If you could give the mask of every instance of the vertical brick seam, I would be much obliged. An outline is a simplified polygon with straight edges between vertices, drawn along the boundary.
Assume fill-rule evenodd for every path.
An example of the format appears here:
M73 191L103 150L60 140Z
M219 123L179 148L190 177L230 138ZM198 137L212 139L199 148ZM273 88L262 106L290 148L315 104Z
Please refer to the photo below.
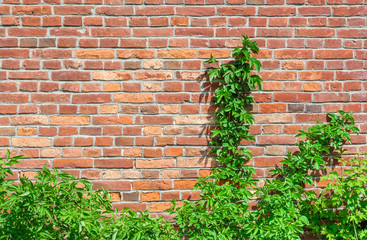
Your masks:
M256 124L251 130L257 141L249 146L255 157L250 163L255 166L259 178L269 177L268 171L276 165L288 151L295 151L295 135L299 129L305 129L316 120L325 121L326 113L339 110L352 111L363 134L353 137L353 144L347 148L352 152L365 152L367 126L366 59L367 34L366 23L367 7L362 0L248 0L164 0L3 0L0 9L0 64L0 144L2 157L9 148L12 154L22 154L28 157L16 169L14 179L22 175L32 177L44 164L70 172L78 177L94 181L94 188L103 187L111 190L115 207L121 208L127 206L139 211L147 209L160 215L170 204L171 198L197 200L198 193L191 190L196 178L206 175L215 163L207 154L208 131L215 108L211 104L213 87L205 79L206 65L204 61L212 54L224 62L229 58L231 50L239 44L240 34L245 34L256 40L261 48L259 57L264 67L261 75L265 82L263 91L254 93L257 104L250 110L255 114Z

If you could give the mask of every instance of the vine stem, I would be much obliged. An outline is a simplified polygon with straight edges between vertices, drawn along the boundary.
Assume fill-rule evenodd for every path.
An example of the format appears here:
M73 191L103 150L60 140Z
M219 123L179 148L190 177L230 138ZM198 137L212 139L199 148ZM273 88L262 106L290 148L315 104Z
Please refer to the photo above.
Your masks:
M356 236L356 240L358 240L358 236L354 222L353 223L354 231Z

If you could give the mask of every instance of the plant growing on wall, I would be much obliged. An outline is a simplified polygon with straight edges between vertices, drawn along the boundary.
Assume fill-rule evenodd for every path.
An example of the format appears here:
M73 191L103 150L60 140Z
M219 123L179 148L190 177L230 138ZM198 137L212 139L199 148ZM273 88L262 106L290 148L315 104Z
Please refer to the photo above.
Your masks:
M179 229L179 234L189 236L190 239L246 239L249 235L249 231L255 223L247 204L254 195L250 190L256 183L254 177L255 171L252 167L244 164L253 157L248 149L239 147L242 140L254 141L254 137L249 134L249 130L254 121L253 115L247 112L246 107L255 102L250 92L256 88L261 89L262 81L260 77L252 72L254 68L260 72L261 64L253 55L258 53L259 49L255 41L251 41L247 36L242 36L242 47L235 48L232 54L233 62L226 63L219 65L217 60L212 56L206 63L215 64L216 68L210 69L208 73L210 81L220 83L215 92L215 103L218 107L215 113L217 125L216 129L212 130L212 140L210 144L213 148L211 152L218 162L218 166L209 176L199 179L195 189L201 189L201 199L197 202L190 202L186 201L184 205L176 211L171 208L171 213L178 213L175 219Z
M355 126L352 114L339 111L340 116L332 113L327 114L331 121L324 123L318 123L314 126L310 127L307 131L302 131L296 136L304 139L296 143L300 151L296 154L291 153L281 162L282 166L270 172L277 178L270 180L266 180L266 184L261 188L257 188L257 195L261 201L257 204L258 209L254 213L256 221L256 230L253 232L252 239L284 239L300 239L298 234L303 233L303 228L314 228L314 232L318 232L326 226L318 230L322 223L322 219L327 220L322 216L320 205L324 207L333 205L325 202L325 194L318 195L313 188L309 190L305 189L305 185L315 186L315 175L321 172L326 173L327 165L339 154L343 152L343 144L350 141L350 132L358 133L359 131ZM334 215L332 219L337 220L334 224L345 221L338 218L336 212L332 214L328 211L329 216ZM334 197L338 196L338 193L334 193ZM336 173L325 177L329 178ZM310 225L311 220L314 224Z

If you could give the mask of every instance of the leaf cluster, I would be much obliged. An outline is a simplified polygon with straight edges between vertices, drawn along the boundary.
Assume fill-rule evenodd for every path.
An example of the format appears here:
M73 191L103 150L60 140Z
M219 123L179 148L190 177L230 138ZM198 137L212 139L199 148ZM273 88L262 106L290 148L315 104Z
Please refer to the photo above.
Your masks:
M303 233L305 229L313 230L313 232L320 233L318 226L320 226L320 218L314 217L321 212L317 212L321 208L315 208L314 201L323 201L325 193L318 194L314 189L306 190L306 186L315 186L315 180L317 175L327 173L327 166L337 157L343 152L343 143L350 142L350 132L358 133L360 131L355 126L354 120L351 113L346 113L340 110L338 115L330 113L328 115L330 121L326 123L318 123L314 126L310 127L307 131L301 131L297 136L303 139L297 143L300 152L295 154L291 153L281 162L282 166L270 171L276 177L270 180L266 180L266 184L261 188L257 188L257 195L259 199L258 207L259 209L255 212L257 220L257 232L267 237L262 239L300 239L299 235ZM310 220L314 222L314 225L310 224ZM318 218L318 222L314 219Z
M160 218L152 219L147 211L139 214L127 209L122 212L118 212L113 210L108 191L102 190L93 191L90 182L83 180L76 180L76 177L68 173L47 169L46 165L35 177L36 181L32 181L25 176L21 176L19 184L12 181L6 181L7 177L13 173L9 168L24 156L18 156L11 158L9 152L6 159L0 159L0 188L2 189L0 197L0 239L70 239L170 239L174 239L175 235L172 226Z
M266 180L264 186L256 188L256 181L253 177L257 172L245 163L253 157L248 149L239 147L242 140L254 141L249 131L254 121L252 114L247 111L247 106L255 102L249 92L261 88L262 79L251 71L255 68L259 72L261 63L253 57L259 50L256 44L243 35L242 48L235 48L232 55L235 61L221 64L212 56L207 62L217 66L208 72L210 80L219 83L214 100L218 107L216 112L217 128L212 131L212 153L220 164L211 175L199 179L195 189L201 190L201 199L196 202L186 201L184 205L176 210L172 208L170 212L176 214L176 223L179 227L179 236L185 236L189 239L254 239L259 240L286 239L299 239L305 231L314 233L318 238L333 239L367 239L367 211L366 213L367 159L353 159L346 162L340 158L343 154L343 145L351 141L350 133L359 133L351 113L340 111L336 114L329 113L327 123L317 123L306 131L300 131L297 137L301 138L297 145L300 150L296 153L289 153L280 166L271 171L274 177ZM331 182L321 194L315 187L320 175L325 175L322 180ZM329 166L341 162L347 167L340 171L330 171ZM253 199L258 200L255 209L250 212L250 204Z
M208 74L210 81L218 83L220 87L216 88L214 102L218 107L215 114L216 118L217 128L212 130L211 153L216 157L219 167L213 170L212 175L199 179L195 189L201 189L201 199L197 202L186 201L184 205L176 210L171 209L171 213L177 214L175 219L179 229L179 235L186 236L190 239L246 239L249 235L249 229L253 229L254 223L248 204L253 197L253 193L250 189L257 183L253 176L256 172L252 167L244 164L253 157L248 149L240 147L241 141L254 141L253 137L248 132L254 121L253 115L247 111L246 107L255 102L250 92L255 89L261 89L262 80L259 75L253 73L253 69L260 71L261 63L253 55L257 54L259 50L256 42L251 40L246 36L242 36L242 47L235 48L232 54L234 60L220 65L218 60L212 56L206 62L217 66L209 70Z
M322 180L328 182L326 189L318 196L313 196L314 203L311 207L309 217L311 222L309 227L315 232L320 233L324 238L329 240L344 239L367 239L367 196L366 192L367 180L367 158L364 156L360 156L347 160L340 158L339 161L342 167L322 177Z

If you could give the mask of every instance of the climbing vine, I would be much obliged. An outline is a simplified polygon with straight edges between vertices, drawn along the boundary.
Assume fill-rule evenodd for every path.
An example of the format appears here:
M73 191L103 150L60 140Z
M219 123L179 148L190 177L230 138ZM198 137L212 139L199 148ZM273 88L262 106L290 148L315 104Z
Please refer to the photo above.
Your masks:
M254 103L253 97L249 93L255 89L261 89L262 81L259 75L253 74L254 69L260 72L261 64L253 55L257 54L259 50L257 43L242 35L242 47L235 48L232 54L233 62L220 64L213 56L205 63L214 64L215 68L210 69L208 73L209 80L220 84L215 93L214 101L218 108L215 114L217 126L212 132L211 151L218 163L218 167L213 170L211 175L198 180L195 189L201 189L201 199L197 202L187 202L177 210L176 223L179 227L179 235L185 235L192 239L245 239L248 235L247 230L252 228L254 223L248 204L254 194L250 189L257 183L253 176L255 172L254 167L244 164L253 157L248 149L240 147L241 140L255 141L248 131L254 122L253 115L246 110L247 105Z

